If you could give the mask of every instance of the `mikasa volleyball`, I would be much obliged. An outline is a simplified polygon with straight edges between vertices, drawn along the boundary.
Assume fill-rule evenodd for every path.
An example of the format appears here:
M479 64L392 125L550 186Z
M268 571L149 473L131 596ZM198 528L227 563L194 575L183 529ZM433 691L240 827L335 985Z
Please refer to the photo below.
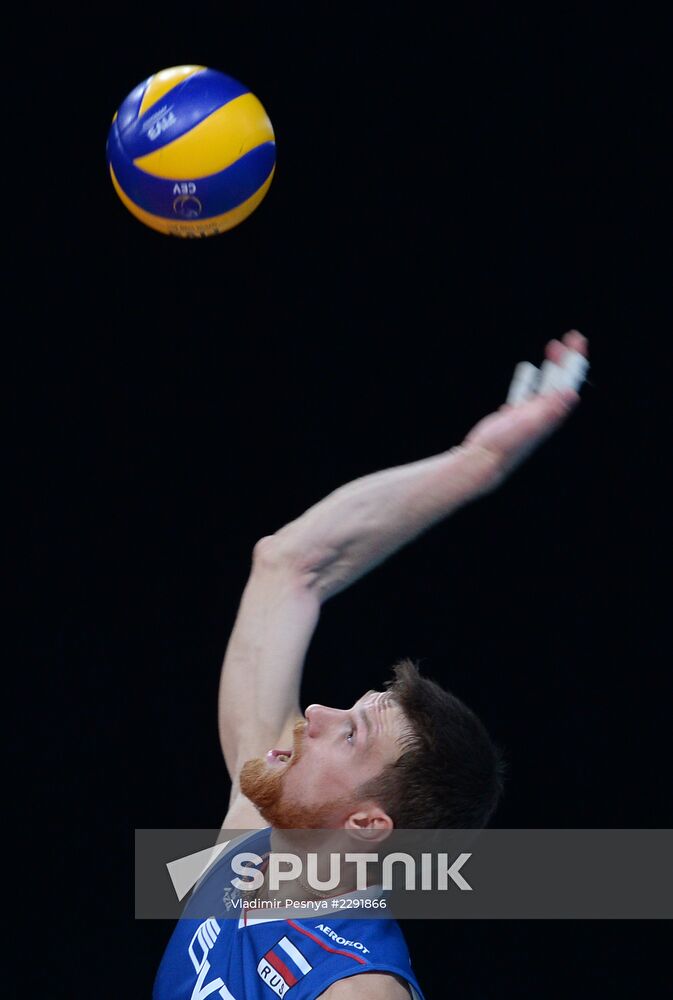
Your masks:
M246 219L262 201L271 183L275 167L275 140L272 125L262 104L245 85L219 71L196 65L183 65L162 70L143 81L128 94L115 115L109 131L106 152L112 182L121 201L138 220L161 233L185 237L214 235L230 229Z

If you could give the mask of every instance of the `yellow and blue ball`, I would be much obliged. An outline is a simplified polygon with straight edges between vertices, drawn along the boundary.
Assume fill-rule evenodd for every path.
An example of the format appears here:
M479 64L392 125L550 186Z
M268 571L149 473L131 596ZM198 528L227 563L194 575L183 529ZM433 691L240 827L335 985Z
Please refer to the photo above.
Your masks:
M208 236L224 232L246 219L262 201L271 183L275 167L275 143L272 125L260 101L243 84L220 72L202 66L186 65L161 70L138 85L125 99L112 120L106 151L112 183L123 204L144 224L163 233L181 236Z

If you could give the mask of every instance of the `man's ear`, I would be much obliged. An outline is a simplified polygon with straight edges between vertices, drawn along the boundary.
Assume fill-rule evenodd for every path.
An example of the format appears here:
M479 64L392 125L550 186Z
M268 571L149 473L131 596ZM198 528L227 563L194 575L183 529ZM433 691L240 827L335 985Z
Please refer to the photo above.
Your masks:
M348 816L344 823L344 827L352 837L368 843L380 843L387 839L394 828L394 824L390 816L379 806L374 803L364 803L360 808Z

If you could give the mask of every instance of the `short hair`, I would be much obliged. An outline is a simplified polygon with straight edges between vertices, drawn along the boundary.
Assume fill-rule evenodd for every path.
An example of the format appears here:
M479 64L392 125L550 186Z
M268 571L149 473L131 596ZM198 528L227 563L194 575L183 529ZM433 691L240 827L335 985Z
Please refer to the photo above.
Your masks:
M487 825L503 793L505 765L501 751L492 741L483 723L460 699L420 673L417 665L407 658L393 666L394 677L385 685L402 709L410 725L409 733L403 738L401 755L374 779L367 782L358 789L359 797L372 799L382 805L398 829L477 829Z

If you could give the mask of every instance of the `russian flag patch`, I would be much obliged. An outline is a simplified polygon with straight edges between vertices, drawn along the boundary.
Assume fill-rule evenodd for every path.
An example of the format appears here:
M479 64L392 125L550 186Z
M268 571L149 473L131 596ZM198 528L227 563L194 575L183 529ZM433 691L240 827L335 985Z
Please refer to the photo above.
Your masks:
M284 997L291 988L313 968L305 957L285 935L270 949L266 953L259 962L257 968L258 975L278 997Z

